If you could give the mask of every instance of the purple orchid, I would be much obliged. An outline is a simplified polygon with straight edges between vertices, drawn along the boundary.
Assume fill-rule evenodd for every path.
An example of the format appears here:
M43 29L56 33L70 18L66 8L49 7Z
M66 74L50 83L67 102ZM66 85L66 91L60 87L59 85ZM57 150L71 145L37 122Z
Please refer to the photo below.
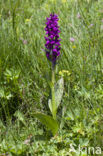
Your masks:
M47 19L45 30L46 32L45 40L46 40L45 48L46 48L45 50L47 58L47 59L51 61L54 66L56 63L56 61L58 57L60 54L60 48L61 50L60 45L61 45L60 43L61 39L59 39L60 35L59 37L60 29L59 31L58 21L59 19L57 15L55 14L50 14L50 17L48 18Z

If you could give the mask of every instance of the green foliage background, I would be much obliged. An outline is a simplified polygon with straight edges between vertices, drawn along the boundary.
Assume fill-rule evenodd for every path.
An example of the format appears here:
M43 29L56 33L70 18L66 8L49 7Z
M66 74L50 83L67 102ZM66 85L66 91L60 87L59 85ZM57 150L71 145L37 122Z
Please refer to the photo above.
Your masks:
M102 140L103 138L103 121L102 117L103 105L103 6L103 0L1 0L0 3L0 154L21 156L36 155L54 156L80 155L77 153L69 153L70 144L72 143L78 151L78 145L85 146L90 146L94 147L98 146L102 148L103 144ZM32 115L36 111L45 112L50 115L48 104L48 99L50 99L50 88L49 86L51 78L51 67L45 56L45 52L43 51L45 42L44 37L45 33L44 31L46 19L52 11L59 15L59 23L61 32L60 34L61 40L61 56L58 62L56 70L56 80L59 80L62 76L64 79L64 93L58 112L58 120L60 124L60 129L56 138L51 138L49 133ZM73 42L69 41L72 36L76 40Z

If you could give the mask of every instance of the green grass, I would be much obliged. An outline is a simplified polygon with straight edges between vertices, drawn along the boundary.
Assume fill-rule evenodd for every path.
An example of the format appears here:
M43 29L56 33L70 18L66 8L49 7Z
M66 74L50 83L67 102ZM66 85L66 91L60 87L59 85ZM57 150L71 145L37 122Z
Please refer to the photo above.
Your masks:
M103 4L102 0L67 0L66 2L61 0L18 0L1 0L0 3L0 155L8 153L11 156L42 156L67 156L72 142L78 151L78 145L92 147L102 147L103 131L102 129L103 125L102 113L103 109L103 20L103 10L102 8ZM58 120L60 124L60 129L56 138L51 137L51 133L30 114L38 111L45 112L50 115L50 112L48 106L48 100L51 96L49 83L51 79L51 68L50 64L46 58L44 51L45 39L44 41L45 30L44 32L46 18L52 11L59 15L59 23L61 32L60 34L61 40L61 55L56 68L56 80L60 80L60 70L64 79L64 93L58 112ZM69 41L71 37L75 38L74 42ZM64 70L70 72L70 75L62 71ZM29 143L25 144L25 140L29 139ZM77 17L78 13L80 14L80 18ZM70 155L80 155L74 153Z

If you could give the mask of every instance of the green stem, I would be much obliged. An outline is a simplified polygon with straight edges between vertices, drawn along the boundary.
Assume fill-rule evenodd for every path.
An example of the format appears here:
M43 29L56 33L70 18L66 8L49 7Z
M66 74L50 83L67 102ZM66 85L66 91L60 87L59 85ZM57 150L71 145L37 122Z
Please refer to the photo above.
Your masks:
M56 109L55 96L55 69L56 68L52 67L52 85L51 89L52 95L52 114L55 121L56 119Z

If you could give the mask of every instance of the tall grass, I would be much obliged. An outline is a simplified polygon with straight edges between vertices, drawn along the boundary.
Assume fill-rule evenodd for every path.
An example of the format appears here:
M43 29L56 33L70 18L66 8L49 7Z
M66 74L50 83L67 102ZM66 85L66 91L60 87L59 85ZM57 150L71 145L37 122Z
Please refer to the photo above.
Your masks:
M86 119L87 123L89 112L91 115L91 121L94 115L99 116L102 111L103 103L103 32L103 12L102 8L103 4L102 0L98 1L88 0L66 0L68 1L62 0L34 0L36 1L30 0L5 0L1 0L0 3L0 115L3 122L10 118L11 122L18 122L14 114L18 110L25 114L28 125L29 125L29 122L35 125L38 121L33 122L30 113L39 110L44 111L44 110L48 112L48 99L50 95L49 80L50 82L50 65L47 60L45 56L45 52L43 51L45 42L44 38L44 34L45 20L51 12L56 12L59 16L59 23L61 31L61 55L57 65L56 74L56 79L60 78L59 71L67 70L71 73L69 76L65 74L63 75L65 83L64 95L62 100L60 109L58 115L63 117L64 125L64 129L68 130L68 122L66 119L71 111L75 116L78 109L80 112L79 117L79 121ZM22 135L32 131L33 126L30 127L32 128L27 131L23 131ZM70 37L75 38L74 42L71 42ZM2 143L3 137L6 139L4 135L0 140ZM12 129L12 134L16 129L14 125L14 131ZM8 133L11 133L9 129L7 126ZM18 125L17 129L19 129L21 125ZM42 126L38 124L38 128ZM13 134L15 140L16 136ZM37 131L36 127L34 131ZM12 123L10 125L12 128ZM96 135L94 138L96 139Z

